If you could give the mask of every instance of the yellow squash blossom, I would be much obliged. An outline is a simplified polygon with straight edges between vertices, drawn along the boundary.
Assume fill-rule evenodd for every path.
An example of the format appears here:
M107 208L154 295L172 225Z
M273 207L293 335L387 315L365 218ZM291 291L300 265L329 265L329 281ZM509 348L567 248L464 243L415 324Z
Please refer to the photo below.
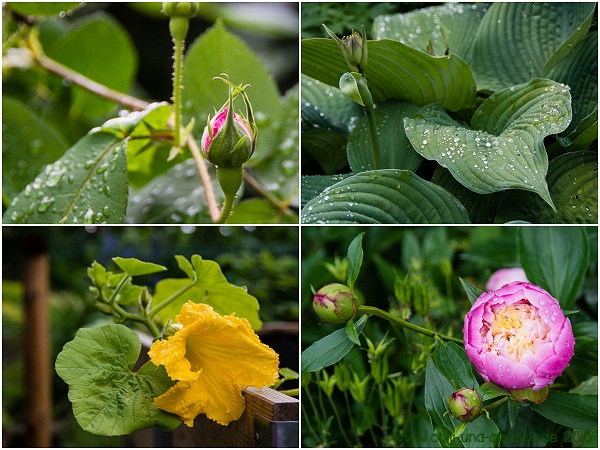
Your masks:
M228 425L230 421L237 420L244 411L245 403L241 391L249 386L260 388L271 385L277 381L279 361L277 353L261 342L245 318L239 318L232 315L222 316L215 312L211 306L188 301L182 308L176 320L182 327L173 335L167 339L154 342L148 354L155 365L164 365L169 377L179 382L153 402L157 408L176 414L184 421L186 425L192 427L195 416L203 414L222 425Z

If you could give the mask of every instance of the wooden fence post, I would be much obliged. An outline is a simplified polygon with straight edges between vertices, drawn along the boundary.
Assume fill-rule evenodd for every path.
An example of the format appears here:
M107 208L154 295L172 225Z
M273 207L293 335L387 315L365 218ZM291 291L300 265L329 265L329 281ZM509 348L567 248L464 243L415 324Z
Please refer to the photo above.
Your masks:
M49 259L45 242L37 236L29 236L25 242L24 249L24 262L23 273L25 304L25 374L26 406L25 416L28 444L33 447L50 447L52 438L51 375L50 348L49 299Z

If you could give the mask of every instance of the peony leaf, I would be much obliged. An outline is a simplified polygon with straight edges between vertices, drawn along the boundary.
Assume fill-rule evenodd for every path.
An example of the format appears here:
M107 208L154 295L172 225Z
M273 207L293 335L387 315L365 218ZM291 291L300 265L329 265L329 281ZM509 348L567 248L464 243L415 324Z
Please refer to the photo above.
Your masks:
M301 372L315 372L332 365L339 361L353 348L355 344L349 337L346 328L342 328L337 330L312 344L312 345L302 352L301 359ZM355 324L355 331L358 336L362 331L368 319L368 315L363 315Z
M412 172L388 169L360 173L349 177L327 188L318 196L309 201L302 210L302 223L309 223L469 223L468 214L462 205L445 190L420 178Z
M368 64L363 75L367 79L374 103L381 103L389 99L401 100L421 106L435 102L452 111L469 108L475 104L475 84L471 70L465 62L455 55L434 57L394 40L385 39L368 41ZM303 39L301 43L302 72L307 75L331 86L338 86L339 79L347 70L347 66L341 53L332 39Z
M471 284L465 280L461 278L459 278L463 288L464 289L471 304L475 303L477 299L483 292L482 290Z
M534 411L555 423L568 427L580 430L593 430L598 424L598 395L583 395L557 391L553 391L543 403L531 406Z
M348 248L347 257L348 261L347 278L347 284L350 289L354 289L354 284L359 274L361 266L363 261L363 257L362 240L365 233L364 232L359 234L355 237L351 243Z
M566 310L572 308L584 278L589 261L589 244L587 234L583 227L520 227L518 238L519 260L531 283L538 285L549 292L552 296L558 300L562 308Z
M554 208L545 179L548 166L548 160L543 142L544 137L562 132L570 124L571 114L569 88L553 81L544 79L535 79L530 82L499 91L484 101L475 113L471 123L473 129L466 128L454 121L442 110L434 105L423 108L416 119L405 119L406 133L416 151L427 159L435 160L442 166L448 169L459 182L476 193L487 194L508 189L522 189L538 193L546 202Z
M154 407L153 399L166 391L175 384L167 375L163 367L158 367L149 362L143 365L136 373L132 371L141 351L141 343L136 333L122 325L109 324L101 327L80 329L73 340L66 344L58 356L55 365L57 373L69 386L69 399L73 405L73 412L80 426L86 431L94 434L111 436L128 434L143 428L158 426L166 430L174 430L181 422L180 418Z
M441 341L436 342L434 353L432 358L435 365L440 372L453 387L455 391L465 387L476 390L480 386L472 372L472 364L468 358L464 349L453 342L445 343Z

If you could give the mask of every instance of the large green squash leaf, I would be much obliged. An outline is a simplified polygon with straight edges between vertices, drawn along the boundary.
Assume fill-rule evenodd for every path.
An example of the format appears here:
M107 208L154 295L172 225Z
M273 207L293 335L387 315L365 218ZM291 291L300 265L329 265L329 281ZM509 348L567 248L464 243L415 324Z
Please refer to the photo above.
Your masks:
M79 329L73 341L66 344L58 356L55 365L57 373L69 386L69 399L73 405L73 412L80 426L86 431L94 434L111 436L128 434L147 427L158 426L169 431L174 429L182 422L176 416L153 407L154 398L161 395L174 385L162 366L158 367L150 362L145 363L135 374L132 370L140 354L141 344L137 334L123 325L110 324L100 327Z
M413 149L404 131L403 123L404 117L412 117L419 108L412 104L396 102L386 102L378 107L374 112L377 128L377 136L379 143L381 168L390 169L398 169L416 171L422 160L421 156ZM347 152L348 156L348 161L353 172L361 172L375 169L373 157L372 144L367 117L363 115L359 120L348 140Z
M45 50L48 56L95 81L120 92L128 92L132 84L137 67L137 55L127 32L120 24L110 17L102 13L98 13L79 21L63 36L55 41ZM113 102L105 100L97 95L77 86L72 86L72 104L69 114L76 117L81 116L92 120L105 115L115 107Z
M238 317L246 318L254 330L260 329L262 325L258 312L260 307L257 299L248 293L245 287L237 286L229 283L224 276L218 263L210 260L204 260L198 255L194 255L190 263L180 256L178 260L180 266L191 279L163 279L157 283L152 304L157 305L177 291L185 289L184 294L160 311L160 315L166 319L175 317L179 312L183 304L190 300L199 303L205 303L213 307L215 311L222 315L234 314Z
M416 104L421 106L431 103L438 103L452 112L474 106L475 100L475 83L470 67L456 55L434 57L396 41L384 39L377 41L368 41L369 60L364 74L375 103L381 103L390 98ZM339 49L331 39L318 39L303 40L301 44L302 72L331 86L338 86L340 78L348 69Z
M12 201L3 218L4 223L122 223L125 215L128 191L126 155L127 138L144 119L146 115L158 109L171 107L158 103L150 106L147 110L130 114L125 117L109 120L101 127L95 128L69 149L60 159L48 165Z
M550 80L535 79L530 82L499 91L484 101L475 113L471 122L472 129L464 127L434 105L422 109L416 119L405 119L406 133L416 151L427 159L435 160L443 167L447 168L460 183L476 193L485 194L511 189L521 189L535 192L554 208L545 179L548 166L548 160L543 142L546 136L559 133L567 127L571 119L570 96L568 87Z
M317 197L309 201L302 210L302 223L469 223L469 217L463 206L445 190L420 178L412 172L388 169L364 172L347 178L326 189Z
M2 185L4 202L8 203L31 182L45 165L53 162L61 156L68 147L67 141L56 129L45 121L26 105L17 100L7 96L2 96L2 126L5 131L2 135L2 148L3 170Z
M538 2L518 3L498 2L491 5L481 22L474 39L471 66L475 75L478 90L493 91L526 82L534 77L541 76L569 53L572 49L587 34L596 3L551 2L545 3Z
M506 222L514 220L523 220L533 223L598 224L598 155L594 152L583 152L579 151L566 154L551 160L547 178L550 194L556 207L556 211L552 210L540 197L531 193L522 191L512 191L503 199L498 207L496 222Z

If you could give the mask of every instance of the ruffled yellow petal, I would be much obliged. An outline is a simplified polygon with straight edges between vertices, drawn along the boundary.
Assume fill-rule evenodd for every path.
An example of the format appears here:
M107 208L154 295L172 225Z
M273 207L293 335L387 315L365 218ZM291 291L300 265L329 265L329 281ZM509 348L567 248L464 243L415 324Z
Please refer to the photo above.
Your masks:
M189 302L183 305L176 321L184 326L166 341L158 341L153 344L149 353L150 357L155 364L164 365L170 377L175 380L182 380L163 395L155 399L155 405L159 408L179 415L188 426L192 426L195 416L202 413L221 424L225 425L241 416L245 403L240 390L250 386L259 388L265 385L269 386L278 380L278 355L269 347L261 343L246 319L233 316L221 316L208 305Z

